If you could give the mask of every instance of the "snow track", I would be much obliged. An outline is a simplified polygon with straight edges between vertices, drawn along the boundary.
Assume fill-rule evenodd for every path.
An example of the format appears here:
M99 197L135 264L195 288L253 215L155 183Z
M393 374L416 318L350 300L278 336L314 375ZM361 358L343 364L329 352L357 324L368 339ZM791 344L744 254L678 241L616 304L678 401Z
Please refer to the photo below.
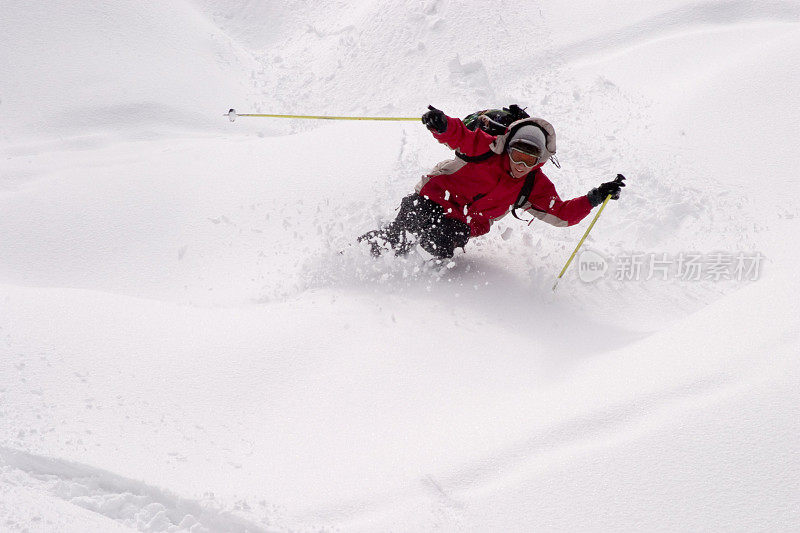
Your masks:
M77 463L39 456L0 446L0 494L5 500L13 490L23 490L41 494L44 500L56 498L115 521L125 526L144 532L180 532L205 533L210 532L257 533L269 530L224 511L213 508L211 504L181 498L167 491L99 469ZM15 530L19 526L11 517L14 511L0 507L0 521L6 513L5 526ZM19 525L20 532L26 527Z

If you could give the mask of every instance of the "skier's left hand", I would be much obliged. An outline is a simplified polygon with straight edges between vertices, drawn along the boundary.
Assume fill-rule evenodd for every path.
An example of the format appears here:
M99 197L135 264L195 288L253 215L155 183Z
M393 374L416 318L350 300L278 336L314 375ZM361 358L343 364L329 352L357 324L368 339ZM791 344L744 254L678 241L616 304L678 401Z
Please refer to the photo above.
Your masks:
M590 191L587 196L593 207L602 204L607 196L611 194L611 199L615 200L619 199L621 188L625 186L624 180L627 179L621 174L617 174L617 177L612 181L604 183Z

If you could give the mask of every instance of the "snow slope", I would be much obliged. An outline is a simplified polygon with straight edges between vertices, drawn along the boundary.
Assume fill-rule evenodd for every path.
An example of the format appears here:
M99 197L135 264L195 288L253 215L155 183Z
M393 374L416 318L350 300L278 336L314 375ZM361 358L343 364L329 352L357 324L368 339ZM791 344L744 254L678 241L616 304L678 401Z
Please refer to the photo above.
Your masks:
M59 2L45 7L11 1L0 23L0 213L0 529L14 531L556 530L797 530L800 526L800 386L797 251L791 244L798 233L798 159L794 153L800 118L794 97L800 87L800 6L793 2L724 1L499 3L490 15L482 3L365 1L356 3L183 0L179 2ZM432 269L417 257L371 259L352 239L388 219L422 173L451 154L417 123L304 122L222 118L223 111L418 116L430 103L454 115L517 101L551 121L558 131L561 169L546 170L564 197L577 196L620 171L630 179L622 199L606 208L586 247L608 259L612 269L592 284L580 281L576 261L554 295L551 283L589 222L568 229L504 219L445 269ZM692 254L763 257L756 280L618 279L612 257Z
M0 63L3 122L0 137L4 142L16 145L24 141L37 145L54 137L72 141L68 146L89 147L112 140L129 140L160 133L210 128L217 122L217 114L208 109L209 102L232 98L238 99L250 93L246 76L256 64L248 52L225 35L188 1L167 2L122 0L117 2L72 2L60 0L43 4L12 0L4 3L3 30L3 49Z

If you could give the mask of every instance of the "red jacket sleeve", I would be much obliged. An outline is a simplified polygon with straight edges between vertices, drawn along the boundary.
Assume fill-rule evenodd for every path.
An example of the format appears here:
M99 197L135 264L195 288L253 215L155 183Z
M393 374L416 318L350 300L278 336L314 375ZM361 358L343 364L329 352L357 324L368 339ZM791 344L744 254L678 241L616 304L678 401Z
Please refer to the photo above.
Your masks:
M445 132L440 134L432 131L435 138L440 142L468 156L475 156L484 154L490 150L490 146L494 141L496 137L490 135L479 128L474 131L468 129L459 118L447 117L447 128Z
M561 200L552 183L542 172L537 178L529 199L532 207L528 211L537 218L556 226L570 226L576 224L582 220L591 212L592 206L586 195L565 201Z

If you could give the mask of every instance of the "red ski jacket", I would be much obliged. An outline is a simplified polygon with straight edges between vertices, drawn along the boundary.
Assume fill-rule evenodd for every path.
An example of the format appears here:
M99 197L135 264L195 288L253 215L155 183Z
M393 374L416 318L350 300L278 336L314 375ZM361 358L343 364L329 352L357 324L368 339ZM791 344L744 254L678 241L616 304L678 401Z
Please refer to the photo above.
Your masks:
M443 134L434 133L435 139L468 156L477 156L492 151L496 152L490 157L480 162L467 162L459 158L441 162L417 184L416 191L444 208L447 216L468 223L473 237L488 233L492 222L508 214L519 195L525 179L512 177L509 157L503 148L506 140L504 136L494 137L478 128L474 131L468 129L460 119L448 117L447 129ZM561 200L552 183L541 170L542 162L531 171L536 173L531 194L522 208L535 217L556 226L567 226L576 224L588 215L592 207L586 195L566 201Z

